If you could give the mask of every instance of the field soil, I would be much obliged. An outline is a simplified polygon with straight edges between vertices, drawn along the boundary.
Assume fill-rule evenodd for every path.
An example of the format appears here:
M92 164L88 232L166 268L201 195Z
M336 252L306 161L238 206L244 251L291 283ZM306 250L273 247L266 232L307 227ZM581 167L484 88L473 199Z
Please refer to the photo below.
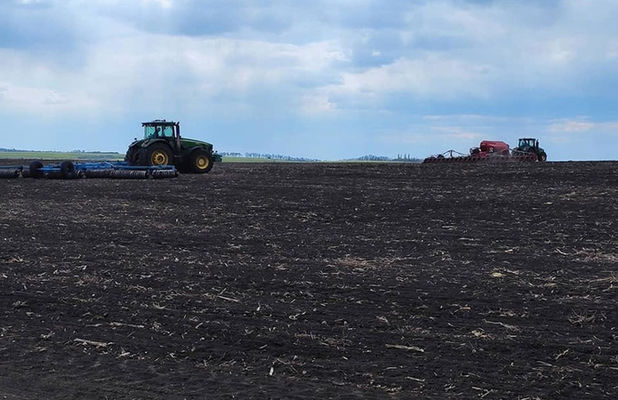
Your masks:
M0 399L308 399L312 398L527 399L618 399L618 201L618 162L578 163L475 165L355 164L217 164L209 175L187 175L165 180L44 180L26 179L0 180Z

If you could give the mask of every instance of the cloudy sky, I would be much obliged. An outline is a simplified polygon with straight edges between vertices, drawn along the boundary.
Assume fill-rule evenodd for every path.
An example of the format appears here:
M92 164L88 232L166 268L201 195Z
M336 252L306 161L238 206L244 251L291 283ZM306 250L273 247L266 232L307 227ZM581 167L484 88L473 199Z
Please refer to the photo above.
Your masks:
M202 0L0 0L0 116L3 126L0 147L47 150L107 150L124 152L131 139L142 134L140 122L158 118L181 120L184 135L209 141L220 151L277 153L326 159L339 159L369 154L395 156L401 152L420 157L450 149L465 151L483 139L505 140L513 145L522 136L539 137L551 160L618 159L618 1L612 0L405 0Z

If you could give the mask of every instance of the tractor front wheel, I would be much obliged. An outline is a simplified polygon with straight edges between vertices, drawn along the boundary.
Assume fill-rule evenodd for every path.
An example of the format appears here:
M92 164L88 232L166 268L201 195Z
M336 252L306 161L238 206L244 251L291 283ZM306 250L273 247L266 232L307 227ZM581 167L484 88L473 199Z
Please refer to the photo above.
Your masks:
M139 159L141 165L153 166L166 165L171 165L173 155L170 148L166 144L156 143L146 148L142 149Z
M213 162L212 158L209 153L203 150L195 150L190 154L189 158L188 169L195 173L206 173L210 171L213 166Z
M538 161L541 162L545 162L547 160L547 156L546 153L542 152L538 154Z

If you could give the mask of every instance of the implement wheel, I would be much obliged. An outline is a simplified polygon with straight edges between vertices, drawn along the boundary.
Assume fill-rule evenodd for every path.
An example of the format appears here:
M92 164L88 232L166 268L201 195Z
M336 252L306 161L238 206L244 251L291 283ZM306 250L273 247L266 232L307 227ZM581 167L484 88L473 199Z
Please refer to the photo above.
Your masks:
M39 161L33 161L29 166L29 173L31 177L36 178L41 178L44 176L42 170L41 172L41 168L43 168L43 164Z
M153 166L166 165L171 165L173 155L171 149L166 145L162 143L155 143L142 150L139 157L141 165Z
M206 173L210 171L213 166L213 162L212 158L209 153L203 150L198 149L192 152L189 157L188 164L188 170L195 173Z
M60 166L62 177L64 179L69 179L74 178L77 176L75 172L75 168L74 164L70 161L63 161Z

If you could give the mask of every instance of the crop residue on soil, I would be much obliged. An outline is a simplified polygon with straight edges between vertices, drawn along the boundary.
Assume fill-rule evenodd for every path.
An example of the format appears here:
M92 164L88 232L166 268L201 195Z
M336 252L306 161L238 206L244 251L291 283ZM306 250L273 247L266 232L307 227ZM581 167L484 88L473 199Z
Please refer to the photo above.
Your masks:
M618 396L617 300L618 274L618 244L615 231L618 218L618 163L552 163L487 165L306 164L221 164L208 175L185 175L170 180L0 180L0 399L154 398L159 399L212 398L481 398L485 399L614 398Z

